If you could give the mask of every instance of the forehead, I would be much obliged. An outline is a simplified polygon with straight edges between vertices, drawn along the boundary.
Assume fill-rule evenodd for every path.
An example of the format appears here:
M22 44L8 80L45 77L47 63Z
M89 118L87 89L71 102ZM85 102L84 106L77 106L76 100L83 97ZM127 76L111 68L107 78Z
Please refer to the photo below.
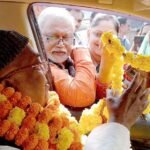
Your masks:
M43 34L44 33L60 33L69 34L73 34L74 30L73 25L71 21L66 19L67 18L57 17L51 17L51 18L46 20L44 23L42 30L41 28Z
M92 27L92 29L98 32L111 32L116 34L116 31L114 23L110 20L101 20L103 21L99 21L99 23L94 27Z

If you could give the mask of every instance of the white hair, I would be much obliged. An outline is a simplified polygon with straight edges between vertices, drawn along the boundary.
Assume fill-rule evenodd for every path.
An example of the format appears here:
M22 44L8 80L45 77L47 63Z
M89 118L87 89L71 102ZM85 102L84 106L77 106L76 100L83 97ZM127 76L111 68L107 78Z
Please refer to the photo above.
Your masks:
M47 20L52 19L50 18L55 17L58 18L56 17L62 18L70 22L74 30L75 28L75 21L73 17L70 13L70 12L63 8L55 7L49 7L45 9L40 13L40 15L38 17L38 24L40 28L41 29L42 29L45 22Z

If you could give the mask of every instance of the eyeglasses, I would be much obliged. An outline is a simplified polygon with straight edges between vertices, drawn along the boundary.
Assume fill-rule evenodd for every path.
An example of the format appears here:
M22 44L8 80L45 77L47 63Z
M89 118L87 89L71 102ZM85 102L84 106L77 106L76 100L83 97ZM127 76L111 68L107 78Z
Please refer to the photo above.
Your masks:
M61 41L65 44L73 44L74 38L73 36L65 37L59 38L61 37L55 36L42 35L45 37L46 42L51 42L57 44Z

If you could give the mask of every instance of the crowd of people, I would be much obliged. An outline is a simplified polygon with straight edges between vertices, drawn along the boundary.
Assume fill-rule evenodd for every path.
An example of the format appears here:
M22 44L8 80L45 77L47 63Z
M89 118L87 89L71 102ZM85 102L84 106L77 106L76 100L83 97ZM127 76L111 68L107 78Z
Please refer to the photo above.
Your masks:
M52 7L48 7L41 12L38 17L38 23L44 46L48 59L52 75L53 85L54 83L54 89L59 95L61 103L65 105L72 113L80 116L83 109L89 107L94 103L101 98L106 97L108 107L110 114L110 118L109 122L93 130L89 136L85 145L85 150L92 150L105 149L125 150L130 149L130 135L129 130L136 120L142 113L148 104L148 96L150 92L147 86L147 82L146 77L137 72L134 78L126 90L125 88L122 95L118 95L117 92L110 90L108 84L102 83L97 79L101 77L101 72L107 63L111 63L111 58L107 61L104 56L100 36L105 32L111 32L116 35L122 40L122 45L127 36L121 34L121 30L124 31L126 27L124 27L126 22L122 25L115 16L98 14L92 19L90 27L87 32L88 38L88 48L83 48L80 42L76 48L75 42L76 38L75 34L80 25L84 15L76 15L81 17L77 24L73 16L76 11L67 10L60 8ZM0 71L0 79L3 84L12 86L26 95L31 96L32 100L38 102L44 106L48 98L48 84L45 75L45 69L40 59L38 54L34 52L28 42L28 38L25 37L16 32L8 31L0 31L0 45L1 57L0 62L1 66ZM124 47L129 46L129 42L126 40ZM144 40L150 35L146 35Z

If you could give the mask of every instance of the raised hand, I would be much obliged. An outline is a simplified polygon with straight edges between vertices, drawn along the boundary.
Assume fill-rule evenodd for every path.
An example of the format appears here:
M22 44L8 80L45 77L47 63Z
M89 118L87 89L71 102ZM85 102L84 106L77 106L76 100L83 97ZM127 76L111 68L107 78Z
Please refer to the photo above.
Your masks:
M130 127L134 124L137 119L142 113L147 106L148 104L148 96L150 93L150 89L146 88L147 84L147 79L141 73L137 73L134 78L129 87L125 90L121 96L120 97L117 91L113 91L109 89L107 91L107 103L110 114L110 122L117 122L124 125L128 128L130 129Z

